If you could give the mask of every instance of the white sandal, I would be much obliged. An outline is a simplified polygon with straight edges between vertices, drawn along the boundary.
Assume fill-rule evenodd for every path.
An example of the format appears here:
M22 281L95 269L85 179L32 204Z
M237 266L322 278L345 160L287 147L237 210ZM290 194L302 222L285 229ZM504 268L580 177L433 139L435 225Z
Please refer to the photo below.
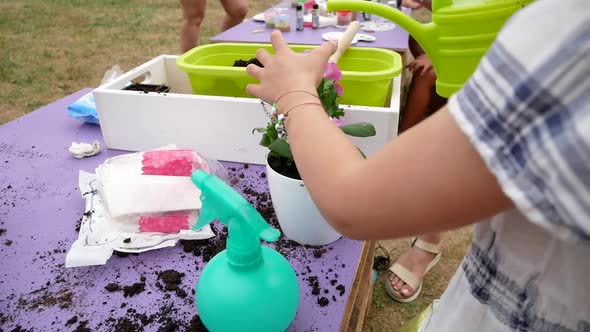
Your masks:
M398 291L394 289L389 278L387 278L385 284L387 292L393 299L401 303L408 303L414 301L420 294L422 286L422 281L420 281L419 277L396 262L388 270L393 273L407 285L414 290L414 294L409 297L405 297ZM436 255L427 266L424 276L439 262L441 257L440 246L423 241L417 238L413 238L410 247L416 247L424 251L434 254Z

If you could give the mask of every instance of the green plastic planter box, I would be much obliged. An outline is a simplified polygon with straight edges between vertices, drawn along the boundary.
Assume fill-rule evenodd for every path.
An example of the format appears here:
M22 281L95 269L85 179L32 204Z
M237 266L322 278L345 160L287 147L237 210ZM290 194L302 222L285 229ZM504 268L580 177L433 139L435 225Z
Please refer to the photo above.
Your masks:
M245 91L247 84L256 83L254 79L248 76L244 67L232 67L235 60L248 60L255 57L256 51L262 47L273 53L272 46L268 44L219 43L200 46L193 49L180 56L177 61L178 68L188 74L193 94L204 95L242 97L249 97ZM388 93L391 89L391 79L395 76L399 75L402 69L402 60L400 54L388 50L372 48L359 48L351 47L341 58L338 63L343 75L341 82L344 93L339 102L343 105L354 105L384 107ZM296 53L315 48L314 46L289 45Z

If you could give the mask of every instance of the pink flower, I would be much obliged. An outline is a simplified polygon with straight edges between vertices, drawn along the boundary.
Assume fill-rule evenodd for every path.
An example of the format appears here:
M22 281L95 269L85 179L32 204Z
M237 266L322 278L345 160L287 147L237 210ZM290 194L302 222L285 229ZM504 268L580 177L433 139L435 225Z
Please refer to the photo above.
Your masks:
M339 117L341 118L330 118L331 121L339 127L343 126L345 121L344 117Z
M342 74L340 70L337 65L332 63L328 63L325 70L324 77L324 78L329 79L331 79L337 82L338 81L342 79Z
M340 97L341 97L343 93L343 88L340 84L336 83L334 83L334 86L337 92L339 98Z

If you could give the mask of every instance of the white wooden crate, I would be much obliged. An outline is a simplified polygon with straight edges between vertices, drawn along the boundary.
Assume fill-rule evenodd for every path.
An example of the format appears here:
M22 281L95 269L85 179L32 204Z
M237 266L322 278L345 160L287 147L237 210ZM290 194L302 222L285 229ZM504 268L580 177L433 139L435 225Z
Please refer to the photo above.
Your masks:
M219 160L258 164L264 164L268 150L258 145L261 137L259 133L251 133L254 128L267 125L268 119L262 108L261 101L257 99L196 95L192 94L187 74L176 67L176 55L161 55L94 90L94 97L102 131L107 148L130 151L142 151L159 147L169 144L175 144L182 148L193 149L206 157ZM346 113L346 123L369 122L375 126L378 135L368 138L352 138L356 145L367 155L372 154L390 140L397 134L400 98L400 76L393 78L390 107L386 108L342 105ZM149 93L121 90L130 81L135 81L143 78L143 83L156 84L165 84L172 89L169 93Z

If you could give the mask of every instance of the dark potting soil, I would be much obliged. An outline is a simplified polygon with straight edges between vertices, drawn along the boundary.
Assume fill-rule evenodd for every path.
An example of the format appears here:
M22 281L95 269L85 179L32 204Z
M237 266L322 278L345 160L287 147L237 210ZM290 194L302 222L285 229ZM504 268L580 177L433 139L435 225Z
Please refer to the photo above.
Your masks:
M206 329L195 329L191 326L198 326L194 317L192 319L189 324L173 319L173 316L178 314L178 310L171 304L167 304L160 307L156 313L148 315L144 313L140 313L136 309L128 308L125 316L116 319L111 317L98 325L99 329L97 330L105 330L104 328L100 329L103 325L110 327L108 330L121 331L121 332L134 331L143 331L146 326L153 324L158 324L158 328L157 331L206 331Z
M144 291L145 289L145 283L143 282L133 283L135 284L128 286L124 286L123 289L124 297L131 297L140 293Z
M117 332L131 332L142 331L144 330L142 326L137 323L132 321L129 319L125 317L119 319L116 323L114 327L114 331Z
M170 91L170 87L169 87L164 84L156 85L158 84L139 84L135 83L137 84L132 84L124 88L123 89L123 90L134 91L141 91L144 93L154 92L159 93L166 93Z
M187 330L187 332L208 332L207 328L204 325L201 320L199 315L195 315L191 320L189 326Z
M75 231L78 232L80 231L81 223L83 218L81 216L75 223Z
M319 301L317 301L321 308L322 307L327 306L329 304L329 300L325 297L322 297L317 300Z
M264 67L257 58L253 58L249 60L242 60L242 59L234 61L233 67L246 67L250 64L252 64L257 65L257 66L262 68Z
M87 327L88 323L88 321L81 321L74 331L75 332L91 332L91 329Z
M139 253L127 253L114 250L113 253L116 257L121 257L121 258L126 257L130 256L128 255L138 256L141 254Z
M119 284L115 283L108 283L104 288L109 292L115 292L120 290L121 288Z
M319 283L318 278L317 276L309 276L307 282L308 280L308 286L312 288L312 294L315 295L319 295L320 291Z
M158 278L163 280L165 284L174 284L179 285L182 281L182 277L186 276L185 275L184 273L180 273L174 270L165 270L167 271L160 272Z
M181 273L174 270L167 270L158 273L158 279L164 281L164 286L158 281L154 284L158 289L168 291L174 291L179 298L183 299L187 297L188 295L186 291L179 286L182 282L182 278L186 275L183 273Z
M209 261L214 256L225 249L228 234L227 227L224 226L220 229L216 230L217 235L215 237L205 240L181 240L178 242L182 245L184 252L189 253L193 253L194 256L201 257L205 263Z
M78 316L74 316L68 320L65 324L65 326L69 326L75 324L78 320Z
M342 297L345 292L345 286L341 284L337 286L336 289L337 290L341 293L338 294Z
M284 176L294 179L301 180L301 177L298 171L294 162L287 158L275 156L276 155L269 154L268 161L270 167L278 173Z
M31 292L27 299L22 299L21 303L28 305L29 309L35 310L39 308L57 306L62 309L69 308L72 304L73 293L65 288L56 293L52 293L48 292L47 288L44 287L36 291ZM38 298L34 298L36 294L41 294Z
M1 229L0 230L0 236L4 235L7 231L8 230L3 228Z
M314 257L317 258L321 258L323 254L327 252L328 250L324 248L320 248L322 249L316 249L314 252Z
M122 287L117 283L112 282L112 283L107 284L104 288L106 290L111 293L112 292L116 292L122 290L123 292L124 297L131 297L145 291L145 282L141 281L143 282L138 282L128 286L124 286Z

